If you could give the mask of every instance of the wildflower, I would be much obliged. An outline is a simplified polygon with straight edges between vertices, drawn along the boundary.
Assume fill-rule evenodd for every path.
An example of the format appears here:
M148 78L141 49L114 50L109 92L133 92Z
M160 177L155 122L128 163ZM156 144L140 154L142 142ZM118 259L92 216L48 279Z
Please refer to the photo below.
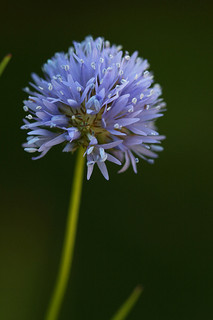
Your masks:
M159 117L163 115L160 111L164 108L165 104L160 97L162 89L157 84L153 86L153 75L147 70L149 66L147 61L137 57L139 53L135 52L130 56L128 52L123 53L120 46L111 45L102 38L94 39L88 36L82 43L74 42L74 47L70 48L68 54L58 53L43 66L44 78L40 78L35 74L31 74L34 82L30 84L36 91L26 88L25 90L29 95L28 100L24 101L24 109L27 113L22 129L29 129L27 141L24 145L25 151L30 153L39 152L40 154L32 159L38 159L44 156L54 145L63 144L63 152L73 152L80 147L84 148L87 159L87 178L89 179L92 173L94 165L97 164L105 178L109 179L106 164L106 160L123 166L119 172L125 171L131 164L136 174L137 161L141 158L151 163L157 156L156 152L163 149L159 144L164 137L158 134L153 123Z

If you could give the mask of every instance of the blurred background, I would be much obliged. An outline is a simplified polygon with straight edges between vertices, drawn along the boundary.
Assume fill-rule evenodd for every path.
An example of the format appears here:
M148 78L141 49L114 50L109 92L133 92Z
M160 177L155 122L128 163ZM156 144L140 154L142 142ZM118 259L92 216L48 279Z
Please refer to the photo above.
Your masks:
M160 133L168 137L163 143L165 149L153 166L140 161L137 175L130 169L122 175L117 174L118 166L109 164L110 182L105 181L96 167L91 181L84 184L74 261L71 277L60 315L60 320L108 320L128 296L137 284L144 285L144 291L137 305L129 316L129 320L164 320L213 319L213 266L212 251L213 247L212 188L212 87L212 1L163 1L93 2L71 1L66 3L62 1L55 3L51 2L10 2L1 4L0 35L0 59L8 53L12 53L12 59L0 80L1 113L0 140L1 155L0 162L0 320L42 320L55 282L62 245L75 160L75 156L62 153L60 147L55 148L42 159L34 162L21 146L26 137L26 132L20 130L24 114L22 101L27 95L21 90L29 83L31 71L41 74L41 65L57 51L67 51L73 40L82 41L86 35L103 36L112 43L120 44L131 53L137 49L140 56L148 59L156 79L163 87L163 95L169 110L157 122Z

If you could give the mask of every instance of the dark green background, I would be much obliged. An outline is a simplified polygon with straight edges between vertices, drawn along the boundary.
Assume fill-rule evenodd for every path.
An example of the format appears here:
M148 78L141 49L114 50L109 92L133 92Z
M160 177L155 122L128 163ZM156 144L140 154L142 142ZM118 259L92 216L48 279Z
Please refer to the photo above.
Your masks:
M22 100L27 96L21 90L29 83L31 71L41 74L41 65L57 51L66 51L74 40L82 40L86 35L103 36L113 43L120 44L131 53L137 49L141 56L148 59L155 74L155 79L163 86L163 95L169 109L158 122L159 131L168 137L163 143L165 149L153 166L140 161L138 175L130 169L125 174L117 175L118 166L109 164L110 182L105 181L96 168L91 180L84 183L74 262L70 281L59 320L108 320L139 282L144 286L144 293L130 316L129 320L164 320L213 319L213 252L212 185L212 61L212 6L210 1L193 1L89 2L85 3L78 1L66 3L62 1L56 3L50 2L7 3L1 4L0 31L0 52L1 58L10 51L14 55L0 82L1 116L0 136L1 205L0 224L0 320L42 320L57 273L66 220L69 197L75 161L75 157L61 152L61 147L56 148L41 160L33 162L28 154L22 150L21 145L27 134L19 129L24 115Z

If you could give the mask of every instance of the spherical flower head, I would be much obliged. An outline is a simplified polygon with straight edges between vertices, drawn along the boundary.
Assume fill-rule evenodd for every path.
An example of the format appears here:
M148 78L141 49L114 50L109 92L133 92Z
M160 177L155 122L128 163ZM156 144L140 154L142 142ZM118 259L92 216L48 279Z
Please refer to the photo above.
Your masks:
M73 152L80 147L84 148L87 159L87 178L89 179L92 173L94 165L97 164L104 177L109 180L106 164L106 160L123 166L119 172L125 171L131 164L136 174L139 157L151 163L157 156L156 151L161 151L163 147L159 145L164 136L159 135L154 125L154 121L161 116L165 103L160 99L161 89L158 84L153 85L153 75L147 70L149 66L147 61L138 57L138 53L134 52L130 57L128 52L123 52L120 46L111 45L102 38L95 39L88 37L81 43L74 42L68 53L58 53L43 66L44 77L40 78L35 74L31 74L34 82L29 84L36 90L24 89L29 95L28 100L24 101L24 109L27 113L22 128L29 130L27 141L24 145L25 151L30 153L39 152L40 154L32 159L38 159L42 157L55 145L62 144L64 152Z

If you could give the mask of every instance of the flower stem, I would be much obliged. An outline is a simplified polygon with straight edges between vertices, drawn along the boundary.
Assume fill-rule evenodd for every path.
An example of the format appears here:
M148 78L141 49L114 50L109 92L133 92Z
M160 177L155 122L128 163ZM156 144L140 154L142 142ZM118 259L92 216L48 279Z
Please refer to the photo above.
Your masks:
M82 186L83 178L84 164L83 149L79 149L76 161L76 166L74 176L72 191L70 201L67 223L62 254L61 259L60 266L57 279L53 293L46 316L45 320L57 320L58 316L62 302L66 289L72 264L74 249L76 234L80 202Z
M141 294L143 290L141 286L138 285L134 290L127 300L124 303L114 316L110 319L113 320L122 320L126 319L126 318L136 303Z
M0 76L1 76L3 72L10 60L12 56L13 55L10 54L6 55L2 61L0 63Z

